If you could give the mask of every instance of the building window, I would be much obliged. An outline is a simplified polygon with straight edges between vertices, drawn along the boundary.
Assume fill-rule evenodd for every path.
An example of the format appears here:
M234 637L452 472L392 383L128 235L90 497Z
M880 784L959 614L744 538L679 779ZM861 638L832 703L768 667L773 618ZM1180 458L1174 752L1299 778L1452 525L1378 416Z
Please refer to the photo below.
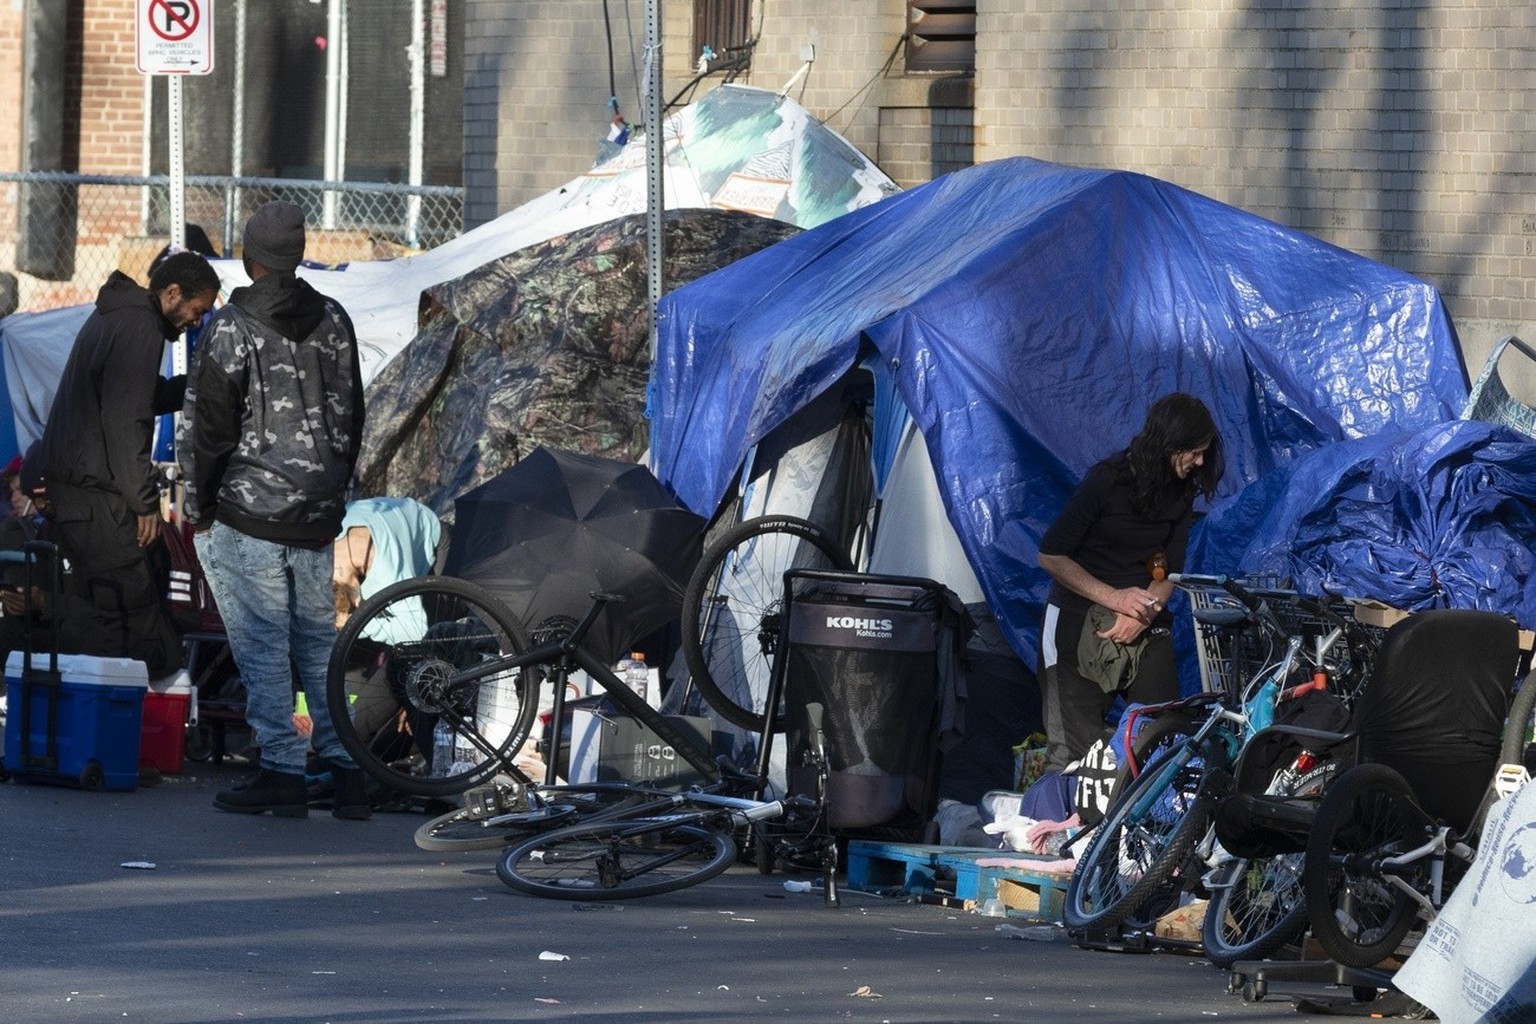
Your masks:
M977 3L963 0L909 0L906 64L908 71L975 71L975 58Z
M692 61L696 62L707 46L715 55L711 63L716 66L729 62L737 65L737 70L745 68L750 60L748 45L751 40L751 0L694 0L693 46Z

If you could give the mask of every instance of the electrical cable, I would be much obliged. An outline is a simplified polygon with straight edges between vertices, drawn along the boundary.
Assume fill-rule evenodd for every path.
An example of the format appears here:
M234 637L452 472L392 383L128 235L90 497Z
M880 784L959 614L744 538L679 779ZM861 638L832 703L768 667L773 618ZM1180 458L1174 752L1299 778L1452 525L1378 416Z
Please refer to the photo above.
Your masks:
M885 76L892 66L902 47L908 39L908 35L904 34L898 38L895 45L880 69L846 101L826 118L823 123L830 125L836 116L871 89L878 80ZM852 116L849 121L851 125Z

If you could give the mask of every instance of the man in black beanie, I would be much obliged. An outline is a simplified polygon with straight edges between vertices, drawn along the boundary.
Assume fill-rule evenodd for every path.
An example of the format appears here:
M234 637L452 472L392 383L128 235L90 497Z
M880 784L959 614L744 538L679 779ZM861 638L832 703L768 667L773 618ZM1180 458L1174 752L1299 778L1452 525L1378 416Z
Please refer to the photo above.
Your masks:
M159 376L166 344L200 321L214 303L220 283L216 273L201 255L184 251L168 257L151 273L148 290L116 270L98 292L94 310L78 333L52 403L42 438L26 458L27 467L45 480L54 533L71 569L70 580L85 621L78 632L86 641L76 653L134 658L143 661L152 680L173 673L182 663L182 644L162 604L163 587L148 555L160 536L159 480L150 453L155 414L174 410L163 403L179 391L180 377L167 381Z
M247 693L246 717L261 751L259 774L245 786L217 793L214 806L229 812L306 817L305 757L311 745L334 778L336 817L362 819L372 814L363 775L343 746L327 711L326 673L335 638L332 543L339 532L363 428L363 397L359 357L352 323L341 306L295 275L305 249L305 215L295 204L274 200L258 208L245 226L242 257L252 285L238 289L203 329L196 366L188 381L177 445L194 540ZM294 722L293 669L307 697L313 735L301 735Z

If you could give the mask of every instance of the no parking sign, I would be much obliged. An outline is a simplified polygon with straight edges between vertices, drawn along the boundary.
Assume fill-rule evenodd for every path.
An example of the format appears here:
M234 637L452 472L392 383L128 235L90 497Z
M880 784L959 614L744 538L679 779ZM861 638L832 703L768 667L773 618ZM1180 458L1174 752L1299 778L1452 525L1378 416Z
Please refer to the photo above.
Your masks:
M136 44L138 70L144 74L205 75L213 70L213 33L212 0L136 0Z

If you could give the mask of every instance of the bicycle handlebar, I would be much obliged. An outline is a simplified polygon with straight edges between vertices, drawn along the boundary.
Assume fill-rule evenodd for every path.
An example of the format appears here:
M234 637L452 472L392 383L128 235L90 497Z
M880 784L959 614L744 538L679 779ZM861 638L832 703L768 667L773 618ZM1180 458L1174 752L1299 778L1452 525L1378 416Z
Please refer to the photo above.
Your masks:
M1264 599L1256 596L1233 577L1225 575L1203 576L1181 573L1170 573L1167 578L1176 585L1187 588L1198 586L1213 587L1223 589L1247 608L1254 620L1271 633L1278 636L1288 635L1288 632Z

